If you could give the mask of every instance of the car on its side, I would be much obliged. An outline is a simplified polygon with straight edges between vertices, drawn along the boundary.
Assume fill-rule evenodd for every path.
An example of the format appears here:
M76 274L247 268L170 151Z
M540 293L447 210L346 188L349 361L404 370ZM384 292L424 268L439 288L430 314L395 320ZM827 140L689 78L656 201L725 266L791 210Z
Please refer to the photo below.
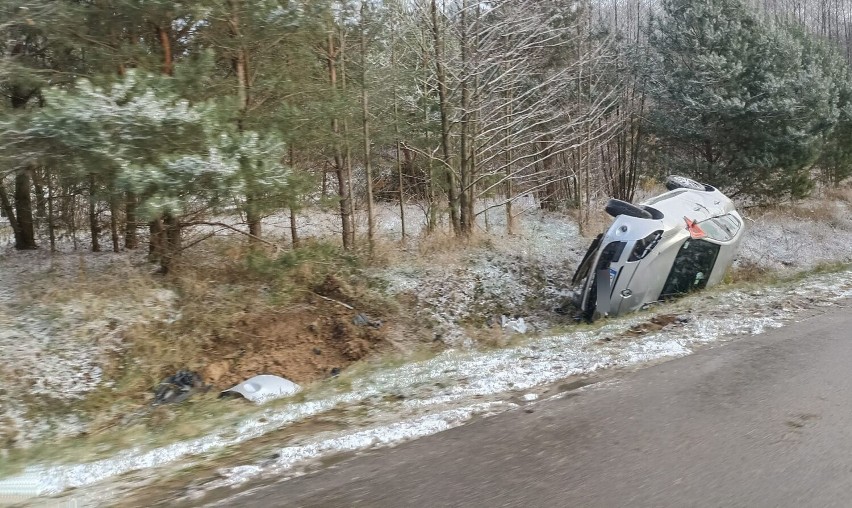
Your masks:
M714 187L680 176L669 176L666 181L668 191L638 205L615 199L610 200L604 209L615 219L608 230L593 241L572 278L573 299L580 312L578 318L591 321L600 316L614 316L634 311L656 302L673 298L720 283L734 260L744 233L744 223L730 199Z

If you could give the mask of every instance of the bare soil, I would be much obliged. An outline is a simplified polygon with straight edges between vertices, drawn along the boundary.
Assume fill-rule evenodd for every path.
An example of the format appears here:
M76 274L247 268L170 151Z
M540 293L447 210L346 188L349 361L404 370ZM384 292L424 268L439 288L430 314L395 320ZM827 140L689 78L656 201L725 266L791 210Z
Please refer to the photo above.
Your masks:
M379 326L364 323L356 324L363 315L356 310L351 310L338 303L328 301L314 295L308 302L281 310L245 314L233 327L241 332L228 339L212 339L204 352L204 368L201 374L205 382L221 389L227 388L255 375L264 374L277 375L301 384L332 376L387 343L385 338L391 325L384 322ZM377 317L370 315L368 320L375 321Z

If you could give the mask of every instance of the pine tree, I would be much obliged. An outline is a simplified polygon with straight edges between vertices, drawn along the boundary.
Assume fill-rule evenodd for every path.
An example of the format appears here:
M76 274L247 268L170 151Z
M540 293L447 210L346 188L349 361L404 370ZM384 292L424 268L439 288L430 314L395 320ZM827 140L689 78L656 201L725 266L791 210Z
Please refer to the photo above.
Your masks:
M664 3L664 15L653 31L651 41L654 52L648 75L654 105L651 116L655 132L667 145L666 171L685 173L728 190L733 195L744 194L759 198L796 197L807 194L811 187L810 170L820 153L823 138L831 132L838 118L838 85L832 65L821 54L818 46L783 26L766 27L737 0L710 0L703 2L669 0Z

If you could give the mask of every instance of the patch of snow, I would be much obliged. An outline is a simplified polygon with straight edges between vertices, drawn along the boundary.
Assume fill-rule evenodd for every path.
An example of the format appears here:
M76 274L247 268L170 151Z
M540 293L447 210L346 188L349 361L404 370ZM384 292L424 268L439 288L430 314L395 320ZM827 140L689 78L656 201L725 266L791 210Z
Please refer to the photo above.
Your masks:
M833 205L833 217L815 220L795 219L789 215L797 210L793 208L783 215L769 214L754 218L746 217L746 231L737 263L751 265L787 273L804 270L812 269L823 263L852 262L852 250L848 249L852 242L852 207L848 204L839 202L824 204L822 206ZM799 206L816 206L812 201Z
M511 319L504 315L501 318L501 327L504 329L508 329L517 333L524 334L527 332L527 326L523 318Z
M25 411L18 400L20 395L35 396L43 400L65 404L80 400L97 388L103 380L103 363L107 355L121 353L124 349L122 335L130 326L143 321L175 319L172 310L176 297L173 291L157 287L145 294L139 293L122 298L106 297L90 292L69 293L70 300L62 302L44 301L36 297L26 306L22 305L20 293L28 291L35 293L55 291L44 282L60 275L72 280L77 277L85 277L85 271L96 272L110 265L127 263L126 258L110 254L79 256L71 254L32 252L10 252L4 256L0 277L0 351L0 381L5 389L0 394L0 423L5 419L14 425L14 441L17 447L27 447L40 440L49 432L61 435L74 435L82 430L83 424L78 417L65 415L53 416L49 420L23 421L18 414Z

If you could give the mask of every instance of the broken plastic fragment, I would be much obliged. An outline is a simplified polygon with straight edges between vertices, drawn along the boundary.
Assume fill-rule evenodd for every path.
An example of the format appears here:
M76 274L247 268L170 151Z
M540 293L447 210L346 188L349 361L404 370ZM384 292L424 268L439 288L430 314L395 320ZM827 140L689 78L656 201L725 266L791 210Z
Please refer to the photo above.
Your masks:
M524 334L527 332L527 326L523 318L511 319L504 315L501 315L501 327L504 329L509 329L517 333Z
M275 375L258 375L222 392L222 395L238 394L251 401L257 403L262 403L271 400L290 396L296 394L302 390L301 386L286 379Z

